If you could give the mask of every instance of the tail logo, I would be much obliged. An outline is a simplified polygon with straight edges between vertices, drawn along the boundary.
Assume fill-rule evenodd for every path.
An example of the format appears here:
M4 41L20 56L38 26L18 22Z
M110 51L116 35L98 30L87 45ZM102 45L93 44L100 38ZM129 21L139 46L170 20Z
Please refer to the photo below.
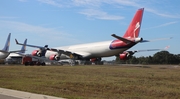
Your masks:
M137 22L135 28L134 32L135 31L140 27L140 26L139 22Z
M136 37L135 34L137 29L140 28L140 23L138 21L135 26L134 33L134 39Z
M9 41L7 45L6 45L4 50L7 51L9 50L10 43Z

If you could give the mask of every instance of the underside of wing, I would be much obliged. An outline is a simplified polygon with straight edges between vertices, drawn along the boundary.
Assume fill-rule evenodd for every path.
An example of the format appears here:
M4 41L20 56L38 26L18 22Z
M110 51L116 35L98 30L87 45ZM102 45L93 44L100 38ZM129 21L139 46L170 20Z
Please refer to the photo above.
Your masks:
M91 55L90 53L84 52L73 52L65 50L57 49L53 49L55 48L49 50L51 50L52 51L60 53L58 54L63 54L69 56L71 58L77 57L80 58L85 58Z

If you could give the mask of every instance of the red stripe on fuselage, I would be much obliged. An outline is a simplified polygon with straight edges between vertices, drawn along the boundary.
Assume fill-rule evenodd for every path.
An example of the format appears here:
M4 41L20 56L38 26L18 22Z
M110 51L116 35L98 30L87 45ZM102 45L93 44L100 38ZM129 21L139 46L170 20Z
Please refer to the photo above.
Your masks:
M116 40L112 41L112 42L109 47L110 49L114 49L125 48L129 48L135 45L137 43L130 43L128 44L120 40Z

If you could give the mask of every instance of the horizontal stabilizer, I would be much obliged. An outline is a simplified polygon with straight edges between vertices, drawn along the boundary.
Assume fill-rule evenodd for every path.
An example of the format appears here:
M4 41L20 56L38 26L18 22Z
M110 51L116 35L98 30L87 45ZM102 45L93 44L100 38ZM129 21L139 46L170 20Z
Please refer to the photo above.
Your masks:
M133 41L126 39L122 37L118 36L114 34L110 35L126 43L135 43Z

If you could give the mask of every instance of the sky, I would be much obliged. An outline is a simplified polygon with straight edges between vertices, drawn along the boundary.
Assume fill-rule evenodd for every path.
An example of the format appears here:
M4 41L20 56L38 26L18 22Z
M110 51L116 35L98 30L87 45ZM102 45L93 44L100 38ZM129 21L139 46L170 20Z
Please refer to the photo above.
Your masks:
M113 34L123 36L131 21L136 11L140 8L144 8L144 13L139 37L141 37L145 40L154 40L156 39L174 37L169 40L157 41L145 43L140 43L128 50L134 50L155 49L159 48L162 49L167 46L171 46L168 51L173 54L180 54L180 48L179 44L180 40L180 5L179 7L180 1L178 0L118 0L0 0L0 41L1 39L0 45L2 49L4 45L9 32L11 35L11 39L10 50L18 50L22 47L15 44L15 37L19 42L23 42L26 38L28 39L27 43L40 46L48 45L51 49L52 47L67 46L77 44L89 43L103 41L112 40L116 39L110 35ZM143 52L137 53L133 56L141 57L139 56L146 56L153 55L157 52ZM31 53L36 48L27 47L27 53ZM108 58L102 58L106 60L111 59L115 59L115 57Z

